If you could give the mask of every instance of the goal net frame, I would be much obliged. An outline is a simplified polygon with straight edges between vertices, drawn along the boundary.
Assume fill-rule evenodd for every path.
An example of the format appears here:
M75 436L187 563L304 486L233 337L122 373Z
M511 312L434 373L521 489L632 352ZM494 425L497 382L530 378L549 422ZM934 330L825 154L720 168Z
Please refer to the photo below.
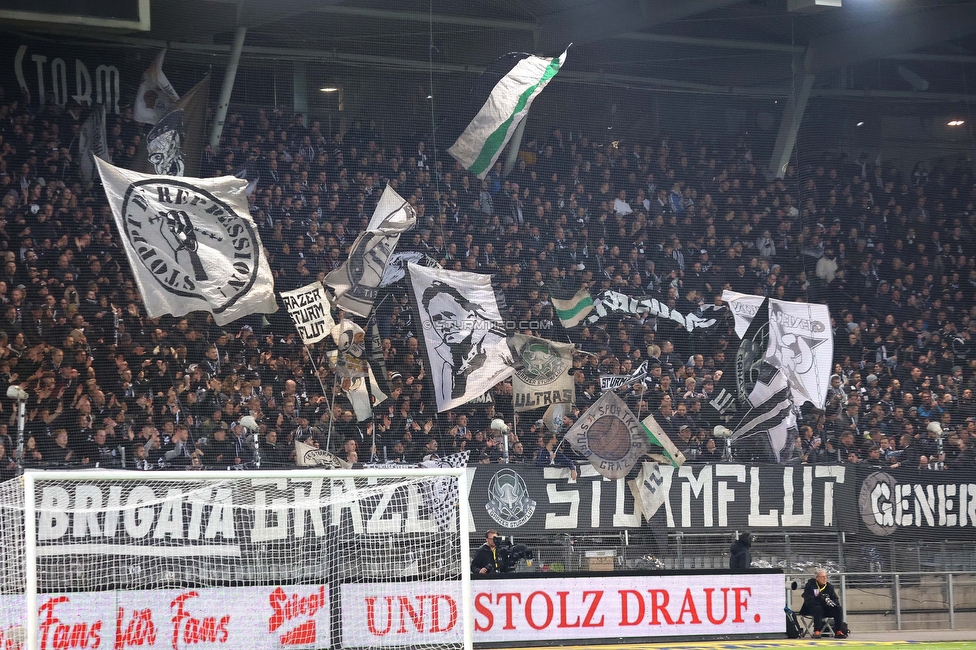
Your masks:
M50 589L39 590L39 563L38 514L38 483L63 482L67 483L104 482L182 482L275 480L288 479L320 479L333 481L344 479L405 479L404 485L417 483L420 479L452 478L457 481L457 531L448 534L457 535L459 571L448 581L460 583L459 611L463 648L469 650L473 647L473 624L470 564L471 560L467 476L466 467L454 468L435 468L369 469L346 470L342 469L252 470L239 472L217 471L156 471L148 472L117 470L27 470L19 479L23 487L23 521L24 549L22 555L24 563L26 606L24 648L35 650L39 647L39 594L56 593ZM330 600L341 599L339 587L344 584L342 577L329 575ZM320 501L322 510L340 503L355 503L358 499L336 500L330 490L329 500ZM338 638L335 627L342 631L342 619L335 620L330 613L330 639ZM74 584L64 584L61 593L78 590ZM104 591L127 591L110 585ZM445 647L438 644L423 644L419 647ZM269 502L266 509L273 512L275 505ZM442 542L444 533L438 533L438 540ZM234 588L216 584L214 588ZM330 640L331 648L340 647ZM163 590L152 586L148 591ZM242 506L233 504L234 510ZM369 585L368 580L359 583Z

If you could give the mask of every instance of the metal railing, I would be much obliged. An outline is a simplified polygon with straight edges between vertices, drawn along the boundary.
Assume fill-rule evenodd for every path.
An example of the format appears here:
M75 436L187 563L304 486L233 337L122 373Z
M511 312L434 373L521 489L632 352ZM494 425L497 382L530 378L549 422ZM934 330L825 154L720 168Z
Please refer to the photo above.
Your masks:
M911 571L901 572L838 573L830 575L830 580L837 587L846 618L855 617L886 617L893 614L897 630L943 627L948 624L949 629L956 630L959 614L976 614L976 573L952 571ZM786 600L795 611L799 611L802 604L802 590L811 573L797 574L787 572L786 577ZM791 589L791 581L797 581L797 589ZM910 625L917 620L920 625ZM965 629L974 627L966 624Z

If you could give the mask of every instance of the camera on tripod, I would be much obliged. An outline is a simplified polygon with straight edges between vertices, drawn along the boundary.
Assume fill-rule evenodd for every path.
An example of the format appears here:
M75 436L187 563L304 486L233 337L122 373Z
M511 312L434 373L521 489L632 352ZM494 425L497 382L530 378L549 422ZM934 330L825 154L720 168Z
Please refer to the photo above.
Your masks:
M497 560L500 572L510 572L515 571L517 563L521 560L531 560L533 557L533 551L523 544L514 544L511 536L495 536L495 540Z

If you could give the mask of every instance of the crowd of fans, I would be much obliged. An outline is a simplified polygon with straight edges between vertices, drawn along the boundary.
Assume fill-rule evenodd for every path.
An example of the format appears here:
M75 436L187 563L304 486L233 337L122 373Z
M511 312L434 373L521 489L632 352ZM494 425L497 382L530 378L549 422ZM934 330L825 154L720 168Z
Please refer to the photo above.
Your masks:
M499 164L481 181L421 138L385 141L373 122L355 123L343 136L328 137L317 120L259 110L229 115L219 150L205 149L203 176L242 172L260 181L250 201L279 291L304 286L339 266L387 182L416 207L420 226L401 240L400 249L422 251L449 269L494 274L510 319L530 333L575 341L576 410L564 426L598 398L600 374L628 375L647 362L648 375L622 392L635 414L653 414L691 462L719 462L731 456L701 414L737 341L727 318L705 336L692 335L667 320L621 315L566 333L554 316L550 298L570 296L581 287L660 297L683 314L717 302L723 288L789 300L827 301L835 320L835 365L826 410L804 409L791 462L974 469L976 442L976 353L971 346L976 323L976 183L969 167L901 170L836 156L768 181L744 136L729 140L696 131L683 138L662 135L618 145L565 134L557 127L524 142L516 169L504 178ZM28 390L25 466L178 467L253 466L257 458L240 418L251 414L259 424L261 466L294 465L293 440L330 448L349 462L416 462L468 449L472 463L502 461L502 445L489 424L497 417L512 423L511 384L500 384L487 402L437 414L424 372L422 342L404 290L395 286L377 310L392 397L361 423L327 367L327 342L311 350L302 346L282 309L266 321L256 316L222 328L207 314L149 319L143 308L100 185L85 185L79 174L77 141L86 110L5 100L0 107L0 242L5 262L0 283L0 396L14 383ZM509 433L509 463L577 465L573 453L528 412ZM129 164L146 129L127 110L109 118L109 143L115 164ZM4 396L0 401L0 475L16 473L16 404Z

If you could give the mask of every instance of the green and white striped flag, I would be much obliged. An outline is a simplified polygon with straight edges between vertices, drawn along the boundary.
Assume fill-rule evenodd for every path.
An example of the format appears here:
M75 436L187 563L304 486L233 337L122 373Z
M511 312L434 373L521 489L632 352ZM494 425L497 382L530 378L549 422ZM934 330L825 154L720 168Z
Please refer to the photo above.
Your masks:
M557 58L540 57L524 53L514 53L501 57L482 74L482 83L475 84L468 105L473 115L470 122L450 148L448 152L466 168L480 178L485 178L521 121L525 118L533 101L560 69L566 58L565 52ZM497 79L493 85L483 83L484 79Z
M589 292L585 289L580 289L573 297L567 300L552 298L551 302L557 315L565 328L570 328L575 326L582 322L594 309L594 302Z
M641 426L648 438L650 444L661 447L665 459L674 467L680 467L685 461L685 457L681 451L679 451L660 425L651 414L649 415L641 422Z

